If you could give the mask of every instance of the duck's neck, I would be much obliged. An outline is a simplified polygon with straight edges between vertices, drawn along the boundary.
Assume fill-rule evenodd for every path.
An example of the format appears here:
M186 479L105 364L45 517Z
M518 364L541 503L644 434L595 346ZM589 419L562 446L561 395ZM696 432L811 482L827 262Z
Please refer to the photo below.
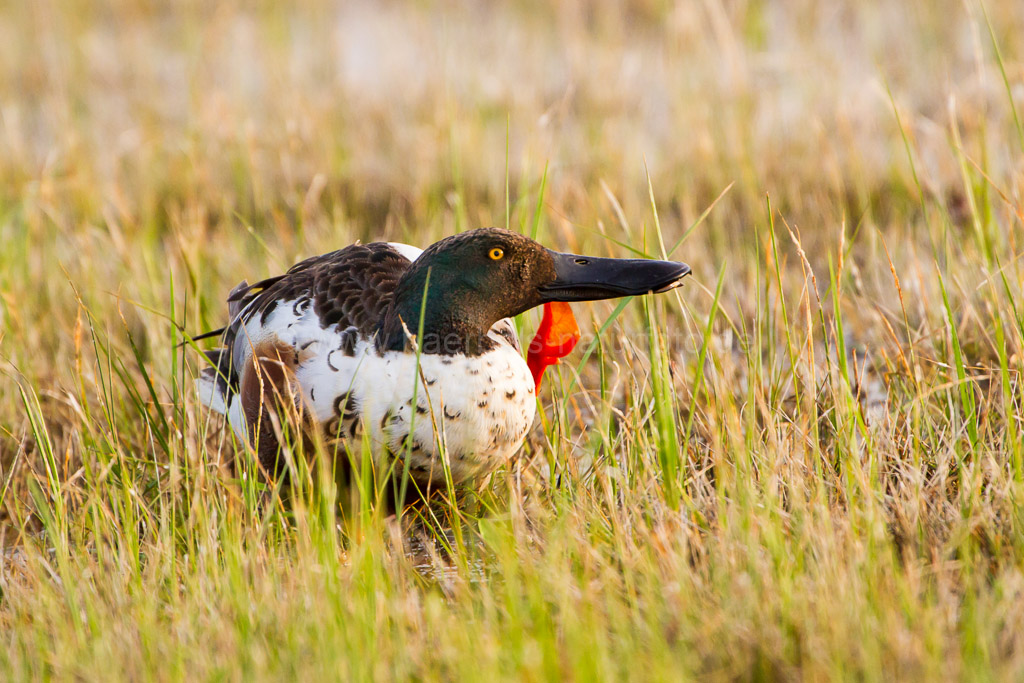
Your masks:
M401 351L414 349L408 335L416 337L420 329L420 313L423 312L422 335L419 339L420 351L425 354L477 356L492 349L495 343L487 333L496 320L491 320L484 307L474 306L462 292L448 290L433 280L427 288L425 268L409 272L396 288L389 312L385 317L378 343L381 350ZM424 302L424 287L428 292Z

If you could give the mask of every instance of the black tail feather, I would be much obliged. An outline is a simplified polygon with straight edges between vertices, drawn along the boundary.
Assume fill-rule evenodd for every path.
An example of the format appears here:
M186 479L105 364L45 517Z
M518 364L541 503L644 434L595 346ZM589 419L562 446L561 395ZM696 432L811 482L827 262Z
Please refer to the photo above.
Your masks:
M176 348L180 348L186 346L190 341L194 342L222 335L226 331L227 327L224 327L205 332L195 336L191 336L182 331L184 335L189 338L176 345Z
M192 337L192 341L197 341L218 336L222 335L226 331L226 327L222 327L214 330L208 331Z
M211 349L202 352L213 367L207 368L202 371L203 373L215 376L219 390L226 397L229 391L236 389L238 381L233 369L231 354L229 350L225 348Z

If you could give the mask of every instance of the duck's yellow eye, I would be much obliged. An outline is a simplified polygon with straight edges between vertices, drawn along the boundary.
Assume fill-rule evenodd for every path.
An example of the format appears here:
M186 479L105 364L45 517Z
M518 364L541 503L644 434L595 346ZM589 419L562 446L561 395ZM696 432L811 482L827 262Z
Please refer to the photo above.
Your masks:
M488 254L491 259L496 261L502 259L504 255L504 251L500 248L496 247L490 250Z

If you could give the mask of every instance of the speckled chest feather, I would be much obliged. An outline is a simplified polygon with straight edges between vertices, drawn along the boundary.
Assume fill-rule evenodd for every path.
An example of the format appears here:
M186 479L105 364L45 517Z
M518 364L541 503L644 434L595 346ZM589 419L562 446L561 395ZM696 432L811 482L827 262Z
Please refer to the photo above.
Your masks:
M309 389L306 398L330 443L368 437L377 458L398 454L407 455L409 467L415 478L441 483L444 479L444 456L456 484L481 478L509 460L519 450L535 417L534 387L527 367L517 350L501 339L491 351L477 357L421 355L418 374L415 355L396 352L376 353L370 344L360 345L355 356L326 375L314 362L297 372L301 384Z

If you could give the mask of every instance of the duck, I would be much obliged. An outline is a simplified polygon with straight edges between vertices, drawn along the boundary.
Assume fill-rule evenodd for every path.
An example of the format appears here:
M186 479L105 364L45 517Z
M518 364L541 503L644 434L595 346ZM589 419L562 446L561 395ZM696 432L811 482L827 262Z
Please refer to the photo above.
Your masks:
M315 436L331 447L356 449L368 441L375 468L404 465L418 486L441 486L448 475L454 485L477 486L518 454L534 421L543 370L571 351L580 336L568 304L671 291L692 271L684 262L594 257L554 251L519 233L499 228L477 228L446 237L424 249L393 242L358 243L301 261L282 274L249 285L245 280L228 293L226 326L192 338L219 337L220 345L204 352L210 364L196 378L199 402L225 417L233 432L252 448L265 474L282 472L283 420L288 415L304 434ZM524 356L512 317L543 305L545 311L538 334Z

